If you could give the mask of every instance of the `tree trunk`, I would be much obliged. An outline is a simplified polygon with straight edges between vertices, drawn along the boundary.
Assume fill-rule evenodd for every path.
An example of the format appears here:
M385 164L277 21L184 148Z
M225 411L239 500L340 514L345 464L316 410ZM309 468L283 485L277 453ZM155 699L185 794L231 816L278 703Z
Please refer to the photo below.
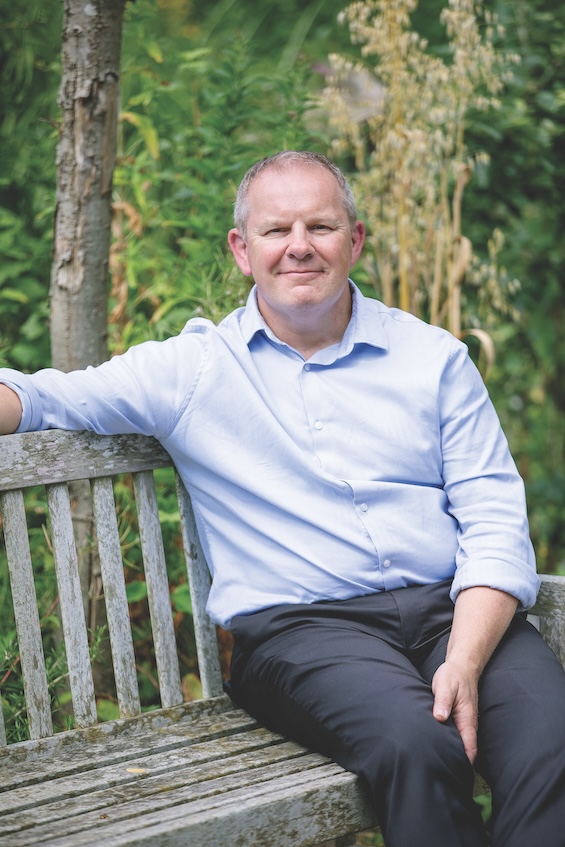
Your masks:
M111 191L117 139L118 97L122 20L125 0L65 0L62 42L62 76L59 99L62 110L62 123L57 154L57 199L51 293L51 345L53 366L66 371L99 363L106 358L108 269L111 223Z
M52 367L67 371L101 363L107 358L107 308L109 273L108 268L111 228L111 194L117 139L122 18L126 0L64 0L64 15L62 39L62 75L59 98L63 114L57 152L57 195L51 287L50 324ZM100 599L99 565L90 554L93 526L88 483L75 483L71 492L74 503L74 522L87 624L92 632L105 621L104 609Z

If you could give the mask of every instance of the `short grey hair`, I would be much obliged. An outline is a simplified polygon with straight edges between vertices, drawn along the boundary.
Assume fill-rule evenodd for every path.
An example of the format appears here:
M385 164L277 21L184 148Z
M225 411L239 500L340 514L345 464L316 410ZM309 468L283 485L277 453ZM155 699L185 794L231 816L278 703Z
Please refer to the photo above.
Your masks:
M322 154L306 151L289 150L280 152L260 160L250 167L244 176L238 189L234 206L234 222L236 227L242 235L246 235L247 222L249 214L249 205L248 198L250 186L259 175L269 168L275 168L279 170L298 164L323 167L331 173L337 181L352 231L358 217L357 215L355 200L350 186L341 170L330 160Z

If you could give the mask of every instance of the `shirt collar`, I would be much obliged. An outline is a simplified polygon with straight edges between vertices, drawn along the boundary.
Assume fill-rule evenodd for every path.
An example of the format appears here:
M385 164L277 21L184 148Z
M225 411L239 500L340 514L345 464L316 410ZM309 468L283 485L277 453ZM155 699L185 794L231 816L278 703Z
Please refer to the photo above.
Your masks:
M366 298L350 278L349 283L352 295L352 313L350 321L339 346L339 357L348 354L356 344L366 344L379 348L388 349L388 343L379 314L374 308L376 301L371 298ZM245 342L249 346L254 337L259 333L265 335L276 343L281 344L264 320L258 308L256 293L256 285L254 285L250 293L244 310L242 314L240 325Z
M388 342L378 312L374 307L377 301L363 295L351 278L349 284L351 291L352 303L351 318L339 346L338 357L345 356L350 352L356 344L366 344L388 350ZM282 344L265 322L257 304L257 287L255 284L249 294L246 305L241 317L241 329L245 343L249 346L254 337L259 333L269 338L277 344Z

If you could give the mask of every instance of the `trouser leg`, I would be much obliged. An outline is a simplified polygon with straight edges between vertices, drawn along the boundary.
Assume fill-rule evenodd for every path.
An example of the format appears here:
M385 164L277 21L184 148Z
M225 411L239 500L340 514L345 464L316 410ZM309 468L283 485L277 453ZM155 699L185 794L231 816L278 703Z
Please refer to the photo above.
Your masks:
M479 753L477 768L491 786L493 796L492 845L498 847L565 847L565 673L557 659L536 631L521 616L514 621L485 670L481 682L479 696Z
M347 769L360 775L371 795L388 847L412 847L419 843L436 847L484 847L487 842L479 811L472 799L473 773L454 723L440 724L432 716L432 696L429 683L425 681L405 654L407 628L424 630L422 643L435 640L449 628L452 613L445 588L438 605L439 591L402 589L402 614L390 593L334 604L316 604L312 607L280 607L234 621L235 648L232 675L234 698L263 723L331 757Z

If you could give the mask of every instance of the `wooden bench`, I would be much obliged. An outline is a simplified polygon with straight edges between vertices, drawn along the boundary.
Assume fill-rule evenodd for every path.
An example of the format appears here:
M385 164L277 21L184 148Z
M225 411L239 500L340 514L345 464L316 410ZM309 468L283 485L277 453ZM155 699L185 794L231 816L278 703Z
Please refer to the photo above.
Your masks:
M30 739L8 744L0 709L0 832L1 847L104 845L149 845L204 847L298 847L339 839L331 844L354 843L347 835L374 827L377 823L356 777L327 759L262 728L224 694L216 631L205 612L209 580L187 492L177 478L179 522L174 547L182 539L191 595L202 699L184 703L165 552L153 471L172 465L169 456L154 439L134 436L98 437L91 433L46 432L6 436L0 439L0 502ZM68 481L90 479L97 551L103 583L119 718L99 723L73 531ZM35 583L24 497L27 488L45 486L59 603L75 729L54 732ZM132 475L160 694L160 707L143 712L140 697L112 480L124 473ZM545 576L536 611L544 635L565 662L565 578Z

